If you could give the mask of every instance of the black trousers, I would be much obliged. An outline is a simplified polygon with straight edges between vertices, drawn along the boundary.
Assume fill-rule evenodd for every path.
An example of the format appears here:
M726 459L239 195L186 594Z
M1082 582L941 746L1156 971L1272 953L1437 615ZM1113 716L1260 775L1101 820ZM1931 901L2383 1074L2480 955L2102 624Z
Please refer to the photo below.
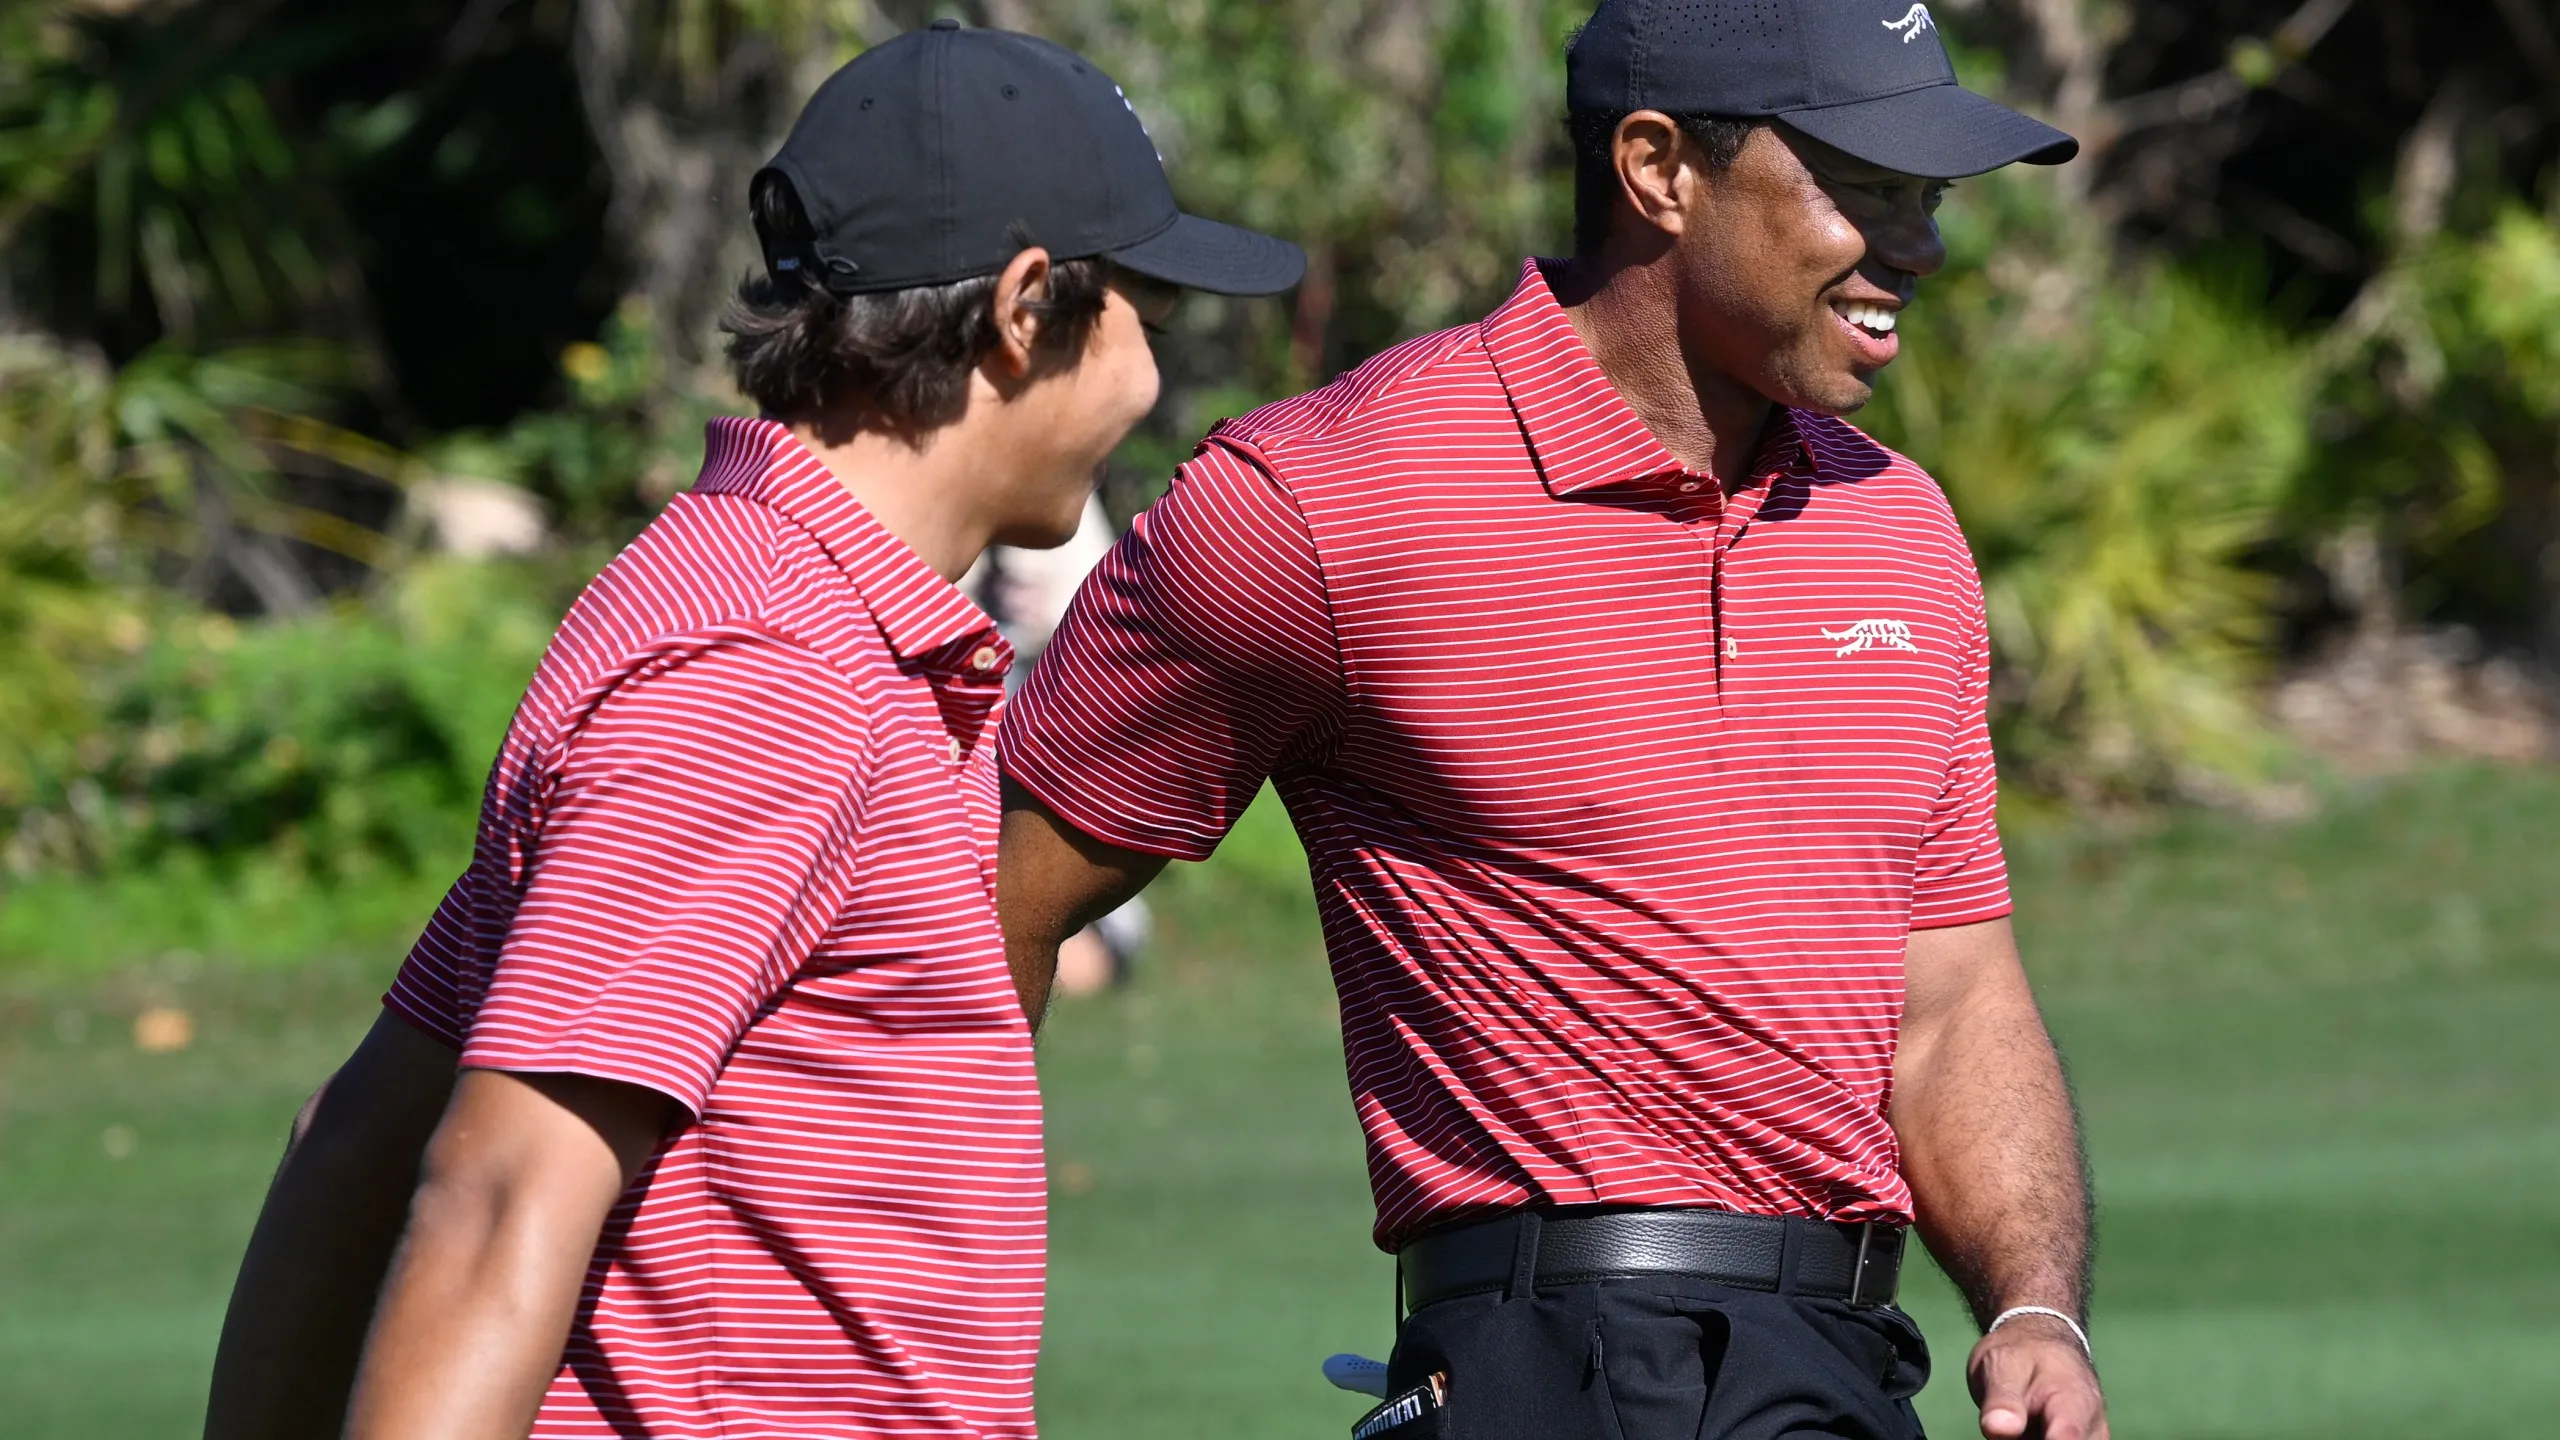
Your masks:
M1843 1302L1773 1294L1671 1277L1551 1286L1536 1294L1464 1296L1425 1306L1404 1321L1390 1363L1389 1393L1399 1393L1438 1372L1448 1376L1445 1418L1407 1433L1457 1440L1755 1440L1783 1436L1921 1440L1923 1430L1910 1400L1930 1373L1925 1342L1909 1318L1893 1307L1854 1309Z

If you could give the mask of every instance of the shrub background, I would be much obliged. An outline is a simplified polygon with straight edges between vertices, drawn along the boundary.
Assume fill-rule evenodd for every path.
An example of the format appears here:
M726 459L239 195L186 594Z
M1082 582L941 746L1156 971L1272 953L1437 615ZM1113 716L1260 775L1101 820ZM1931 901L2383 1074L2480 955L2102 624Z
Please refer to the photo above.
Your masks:
M352 9L318 0L0 0L0 854L0 954L144 955L192 925L283 950L298 897L326 896L357 929L414 904L462 863L480 776L542 637L580 582L692 475L703 417L736 405L715 366L711 318L750 263L742 190L809 88L848 55L937 14L1037 30L1094 53L1125 83L1191 205L1302 240L1309 282L1282 302L1187 301L1166 343L1167 403L1114 463L1105 497L1125 519L1214 419L1331 375L1407 335L1477 316L1512 285L1521 256L1567 243L1560 50L1585 7L1556 0L982 0L394 0ZM1925 286L1866 424L1941 477L1978 548L1994 613L1999 740L2017 793L2094 807L2262 796L2305 764L2263 718L2270 677L2349 638L2461 627L2471 644L2547 674L2560 651L2560 26L2534 5L2456 4L1943 0L1940 19L1970 80L2042 111L2089 141L2081 162L1966 182L1947 206L1951 268ZM547 522L532 553L477 561L439 552L436 499L458 481L513 487ZM128 896L69 926L70 894Z

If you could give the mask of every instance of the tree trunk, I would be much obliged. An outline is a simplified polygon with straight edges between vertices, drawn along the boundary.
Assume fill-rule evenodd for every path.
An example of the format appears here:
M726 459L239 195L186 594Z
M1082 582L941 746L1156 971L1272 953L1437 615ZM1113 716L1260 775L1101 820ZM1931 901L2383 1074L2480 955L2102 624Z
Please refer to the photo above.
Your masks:
M572 47L580 98L611 177L610 229L629 262L634 295L644 304L675 383L698 382L714 354L717 318L735 283L757 260L746 212L747 184L784 135L801 98L819 77L803 73L834 49L823 43L792 44L743 26L716 0L579 0ZM667 32L681 21L700 25L705 10L727 44L715 55L689 59L672 53Z

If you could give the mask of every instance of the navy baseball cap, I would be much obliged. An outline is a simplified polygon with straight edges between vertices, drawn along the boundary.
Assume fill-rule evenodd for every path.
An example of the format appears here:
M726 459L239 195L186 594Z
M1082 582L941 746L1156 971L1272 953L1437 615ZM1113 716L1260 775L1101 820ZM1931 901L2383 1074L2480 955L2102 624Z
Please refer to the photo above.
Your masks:
M1100 256L1141 275L1188 288L1237 295L1275 294L1298 283L1306 261L1295 244L1180 212L1152 142L1119 87L1088 59L1037 37L941 21L868 50L838 70L814 94L757 184L776 174L790 184L815 235L806 253L767 253L766 264L777 277L798 274L845 295L947 283L1000 271L1022 249L1022 235L1063 261Z
M1960 86L1927 4L1904 0L1606 0L1571 42L1567 63L1567 108L1574 113L1620 114L1643 110L1777 120L1859 159L1905 174L1930 178L1968 177L2015 162L2058 165L2078 153L2075 138Z

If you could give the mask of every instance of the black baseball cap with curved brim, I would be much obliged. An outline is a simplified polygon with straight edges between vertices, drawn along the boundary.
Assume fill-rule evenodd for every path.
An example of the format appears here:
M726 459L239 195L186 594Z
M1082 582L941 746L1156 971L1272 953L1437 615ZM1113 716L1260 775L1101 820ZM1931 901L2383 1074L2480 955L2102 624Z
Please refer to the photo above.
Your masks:
M1576 114L1622 114L1639 110L1774 119L1862 161L1915 177L1949 179L1978 174L2013 163L2060 164L2079 152L2076 138L1960 86L1928 5L1907 0L1606 0L1577 34L1568 53L1567 105Z
M1265 295L1294 287L1305 272L1304 254L1286 241L1181 212L1153 144L1119 87L1088 59L1034 36L940 21L864 52L820 85L756 185L787 180L815 235L807 247L779 251L767 236L766 264L776 277L799 276L842 296L941 284L997 272L1029 243L1064 261L1101 256L1140 275L1182 287L1233 295Z

